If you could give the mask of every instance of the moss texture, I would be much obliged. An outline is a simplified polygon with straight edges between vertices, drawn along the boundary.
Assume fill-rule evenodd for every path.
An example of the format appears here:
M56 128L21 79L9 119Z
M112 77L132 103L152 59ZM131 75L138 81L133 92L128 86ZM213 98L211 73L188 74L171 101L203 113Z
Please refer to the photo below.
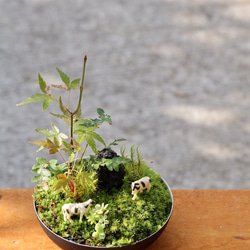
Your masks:
M79 222L79 216L72 215L73 223L64 221L61 209L65 203L76 203L75 197L71 197L62 189L56 191L52 188L58 177L52 177L48 183L40 183L36 188L33 196L38 208L40 217L47 226L55 233L73 241L83 244L97 246L120 246L134 243L150 235L161 228L165 223L170 213L172 202L169 191L159 175L151 169L142 161L135 172L135 167L126 165L126 173L124 179L124 183L120 189L114 188L108 191L96 189L95 191L88 193L87 197L78 198L77 202L83 202L90 198L94 200L99 207L106 205L106 209L103 213L95 211L95 205L92 206L88 214L84 217L82 222ZM151 179L152 187L150 192L144 191L138 195L135 201L132 200L131 189L131 182L143 176L149 176ZM97 213L99 217L95 221L93 218Z

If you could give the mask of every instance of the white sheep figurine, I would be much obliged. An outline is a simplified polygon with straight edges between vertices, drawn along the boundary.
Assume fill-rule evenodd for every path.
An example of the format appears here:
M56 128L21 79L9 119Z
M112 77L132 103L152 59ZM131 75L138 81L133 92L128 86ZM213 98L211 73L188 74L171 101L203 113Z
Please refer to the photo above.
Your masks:
M62 206L62 210L64 217L64 221L70 220L70 222L74 222L73 221L71 218L72 215L75 214L80 214L80 217L79 222L82 222L82 218L88 211L91 205L95 203L92 199L89 199L88 201L81 203L71 203L65 204Z
M136 181L132 182L131 187L132 191L132 195L134 195L132 199L135 200L137 196L138 192L142 192L145 189L147 189L147 192L149 192L151 188L151 181L150 177L146 176L147 177L144 177Z

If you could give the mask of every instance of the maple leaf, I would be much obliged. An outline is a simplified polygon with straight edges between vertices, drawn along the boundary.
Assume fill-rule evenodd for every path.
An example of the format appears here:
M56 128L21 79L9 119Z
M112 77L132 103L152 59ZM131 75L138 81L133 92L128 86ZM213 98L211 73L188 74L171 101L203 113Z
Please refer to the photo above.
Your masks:
M51 154L55 154L55 153L59 152L62 147L62 145L57 138L58 137L53 137L53 140L48 138L46 138L46 140L35 141L31 141L31 143L36 145L41 146L44 148L49 149L49 153Z

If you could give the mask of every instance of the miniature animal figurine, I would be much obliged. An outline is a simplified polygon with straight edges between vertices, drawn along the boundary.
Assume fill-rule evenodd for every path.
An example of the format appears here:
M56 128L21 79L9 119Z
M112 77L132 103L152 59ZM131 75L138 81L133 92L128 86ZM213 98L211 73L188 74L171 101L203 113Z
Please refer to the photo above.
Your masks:
M64 221L70 220L70 222L74 222L73 221L71 218L72 215L75 214L80 214L80 217L79 222L82 222L83 215L85 215L88 211L91 205L95 203L92 199L89 199L88 201L81 203L71 203L65 204L62 206L62 210L64 217Z
M150 177L146 176L147 177L144 177L136 181L131 183L132 195L134 195L132 199L133 200L135 200L137 196L138 192L142 192L145 189L147 189L147 192L149 192L151 188L151 181Z

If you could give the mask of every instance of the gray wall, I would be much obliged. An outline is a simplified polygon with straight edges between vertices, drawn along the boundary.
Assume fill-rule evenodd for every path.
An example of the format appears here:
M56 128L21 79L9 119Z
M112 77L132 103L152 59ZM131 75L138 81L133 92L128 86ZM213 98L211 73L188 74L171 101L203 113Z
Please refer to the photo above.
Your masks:
M81 77L82 61L84 54L88 55L86 78L82 114L87 118L95 117L96 107L102 107L113 119L113 127L105 125L101 132L102 136L109 142L116 138L127 137L127 145L138 144L145 160L168 181L172 188L221 188L230 189L249 188L250 103L249 95L250 91L249 77L250 63L250 1L227 0L199 1L178 0L174 1L151 0L127 1L81 1L23 0L18 1L0 0L0 7L0 138L0 188L14 188L33 187L30 171L36 157L45 155L36 151L37 147L28 143L43 138L33 130L37 128L50 128L51 122L48 113L41 112L41 103L16 108L16 103L20 102L39 90L37 76L38 71L48 83L60 83L55 67L57 66L73 78ZM65 133L67 130L63 122L59 120L53 120Z

